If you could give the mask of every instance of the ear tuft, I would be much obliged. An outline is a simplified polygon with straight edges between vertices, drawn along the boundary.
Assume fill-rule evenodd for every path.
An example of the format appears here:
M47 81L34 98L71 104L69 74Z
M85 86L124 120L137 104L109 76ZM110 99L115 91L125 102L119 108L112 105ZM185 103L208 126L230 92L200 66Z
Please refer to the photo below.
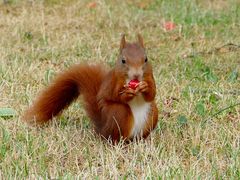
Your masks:
M125 38L125 34L123 34L121 38L120 47L120 51L125 48L126 42Z
M138 42L142 48L144 48L144 44L143 39L141 35L142 34L137 34Z

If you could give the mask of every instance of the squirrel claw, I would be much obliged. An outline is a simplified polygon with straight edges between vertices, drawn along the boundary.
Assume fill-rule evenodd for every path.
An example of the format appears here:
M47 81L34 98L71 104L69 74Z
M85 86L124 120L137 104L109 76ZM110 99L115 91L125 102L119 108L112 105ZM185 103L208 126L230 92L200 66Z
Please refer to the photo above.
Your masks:
M140 83L137 89L136 88L137 92L141 92L142 93L147 91L148 89L148 84L144 81L140 82Z

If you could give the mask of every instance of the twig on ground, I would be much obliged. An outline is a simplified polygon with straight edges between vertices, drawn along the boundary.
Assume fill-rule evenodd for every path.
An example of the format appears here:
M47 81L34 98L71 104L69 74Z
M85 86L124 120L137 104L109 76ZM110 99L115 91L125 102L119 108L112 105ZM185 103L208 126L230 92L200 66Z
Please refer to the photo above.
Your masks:
M210 117L207 118L201 123L204 124L208 121L212 119L212 118L225 111L226 110L230 109L239 105L240 105L240 102L237 103L229 106L228 106L222 109L221 109L215 113L214 112L211 116L210 114Z
M215 53L225 53L239 50L240 49L240 45L235 44L231 43L228 43L219 47L217 47L211 50L207 51L203 51L192 53L188 55L185 55L184 58L191 58L196 56L200 56L209 55Z

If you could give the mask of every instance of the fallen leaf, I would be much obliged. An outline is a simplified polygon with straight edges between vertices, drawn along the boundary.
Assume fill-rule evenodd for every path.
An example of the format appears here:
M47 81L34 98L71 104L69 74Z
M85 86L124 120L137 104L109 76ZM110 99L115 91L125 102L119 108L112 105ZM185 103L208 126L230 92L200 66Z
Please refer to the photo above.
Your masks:
M163 24L165 25L163 25L165 30L170 31L175 29L176 27L176 26L173 22L169 21L168 21Z
M87 7L91 9L92 8L96 8L97 4L96 2L91 2L87 4Z
M11 108L0 108L0 117L5 117L3 118L15 116L16 114L15 110Z
M180 125L183 126L181 125L186 125L188 121L186 117L184 115L180 115L180 117L179 115L177 119L179 124Z

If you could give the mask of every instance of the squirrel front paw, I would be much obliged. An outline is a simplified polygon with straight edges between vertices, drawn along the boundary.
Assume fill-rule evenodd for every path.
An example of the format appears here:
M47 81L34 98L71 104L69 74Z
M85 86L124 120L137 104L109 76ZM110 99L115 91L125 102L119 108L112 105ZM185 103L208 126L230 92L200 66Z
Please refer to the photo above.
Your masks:
M156 93L156 91L155 87L152 87L152 84L148 84L148 82L144 81L143 81L139 83L139 85L136 90L136 93L141 93L143 96L145 100L146 101L148 102L153 101Z
M142 81L141 81L138 86L136 90L136 92L146 93L149 89L149 87L147 83L148 82Z
M126 102L127 102L133 99L136 95L136 91L135 90L128 87L123 87L125 88L121 91L119 93L121 100L121 101Z

